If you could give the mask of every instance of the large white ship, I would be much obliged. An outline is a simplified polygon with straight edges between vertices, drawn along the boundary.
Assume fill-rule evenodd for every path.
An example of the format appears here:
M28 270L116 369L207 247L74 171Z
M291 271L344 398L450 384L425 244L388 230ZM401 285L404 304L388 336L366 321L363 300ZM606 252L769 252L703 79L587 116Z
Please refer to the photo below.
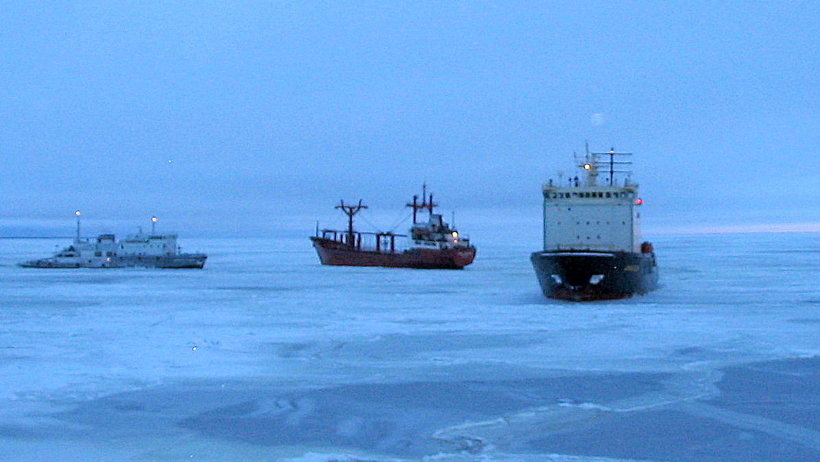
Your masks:
M543 250L532 254L531 259L544 295L551 298L579 301L623 298L647 292L655 288L658 280L658 268L652 243L641 241L640 225L642 200L638 194L638 185L631 182L628 157L631 153L619 153L613 149L607 152L588 153L577 162L581 175L549 182L543 186Z
M190 268L201 269L204 265L208 255L201 253L182 253L177 243L177 233L155 233L156 216L151 218L152 226L152 233L143 233L141 229L138 233L131 235L122 240L117 240L114 234L102 234L92 240L80 237L80 212L77 210L77 233L72 244L57 252L52 257L21 262L20 266L30 268L113 268L134 267L167 268L177 269Z

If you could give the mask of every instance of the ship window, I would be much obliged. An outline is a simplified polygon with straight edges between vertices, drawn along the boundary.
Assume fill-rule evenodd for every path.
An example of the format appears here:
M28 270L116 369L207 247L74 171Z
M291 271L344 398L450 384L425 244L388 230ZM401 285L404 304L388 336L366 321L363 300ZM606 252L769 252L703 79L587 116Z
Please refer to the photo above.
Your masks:
M610 192L606 192L608 193L605 193L606 198L610 198L611 197L611 193Z
M102 256L102 252L98 251L96 253L95 251L95 256L98 257Z
M577 197L578 195L578 193L573 192L572 195L572 197Z

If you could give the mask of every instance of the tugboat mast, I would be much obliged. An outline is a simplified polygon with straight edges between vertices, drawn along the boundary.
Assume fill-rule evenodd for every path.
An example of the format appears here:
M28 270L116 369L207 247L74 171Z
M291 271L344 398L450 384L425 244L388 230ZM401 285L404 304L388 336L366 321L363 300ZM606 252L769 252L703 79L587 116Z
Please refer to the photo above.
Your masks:
M75 212L76 220L76 234L75 243L79 243L81 238L80 237L81 231L80 226L80 218L82 214L80 210L76 210Z
M353 225L353 218L360 210L368 208L367 206L362 204L362 200L360 199L357 205L345 205L342 199L339 206L334 207L343 211L348 217L348 245L355 248L355 235Z

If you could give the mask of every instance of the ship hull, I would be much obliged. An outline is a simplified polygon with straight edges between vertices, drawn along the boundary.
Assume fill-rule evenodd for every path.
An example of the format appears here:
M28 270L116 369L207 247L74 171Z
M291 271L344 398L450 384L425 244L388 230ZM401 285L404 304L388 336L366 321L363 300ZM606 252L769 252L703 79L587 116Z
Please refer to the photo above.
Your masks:
M344 266L367 266L424 269L462 269L473 262L477 250L473 247L445 249L411 249L401 252L382 252L353 249L348 245L333 240L315 237L310 238L323 265Z
M658 271L654 253L601 252L575 251L542 251L531 254L531 260L544 295L549 298L574 301L608 300L626 298L636 294L644 294L656 288L658 280Z
M170 269L202 269L208 256L202 254L180 254L169 256L127 256L97 259L69 259L49 258L24 262L18 265L27 268L54 269L85 268L127 268L132 267Z

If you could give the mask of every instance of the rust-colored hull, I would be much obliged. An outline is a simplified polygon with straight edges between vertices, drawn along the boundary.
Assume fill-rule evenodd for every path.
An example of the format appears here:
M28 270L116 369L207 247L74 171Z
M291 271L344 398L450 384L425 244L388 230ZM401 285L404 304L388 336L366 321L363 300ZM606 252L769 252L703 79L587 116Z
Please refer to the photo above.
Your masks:
M423 269L462 269L473 262L476 252L474 247L451 249L412 249L401 252L382 252L353 249L346 244L331 240L315 237L310 237L322 264L340 266L370 266Z

